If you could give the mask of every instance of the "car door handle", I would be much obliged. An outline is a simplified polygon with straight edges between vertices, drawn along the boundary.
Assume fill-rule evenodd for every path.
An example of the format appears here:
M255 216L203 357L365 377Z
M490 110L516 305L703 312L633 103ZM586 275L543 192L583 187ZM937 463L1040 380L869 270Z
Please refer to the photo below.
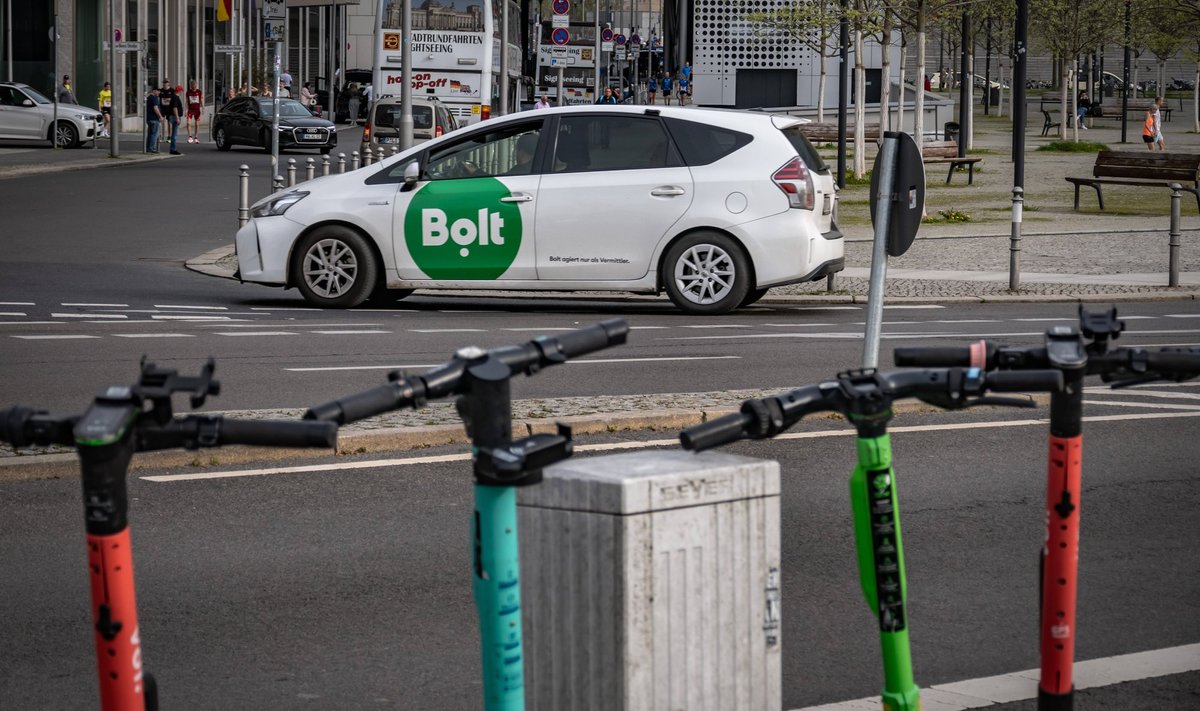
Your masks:
M533 196L527 193L519 193L521 192L511 195L513 196L500 198L500 202L509 203L529 202L533 200Z
M677 196L685 194L685 190L680 187L679 186L667 186L661 186L651 190L650 195L658 197L664 197Z

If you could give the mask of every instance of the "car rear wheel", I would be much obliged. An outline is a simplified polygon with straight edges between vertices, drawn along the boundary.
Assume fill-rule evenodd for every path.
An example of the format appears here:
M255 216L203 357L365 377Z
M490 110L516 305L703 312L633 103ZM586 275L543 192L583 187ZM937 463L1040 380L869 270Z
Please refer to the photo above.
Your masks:
M703 232L690 235L678 241L667 251L663 266L663 282L669 297L676 306L685 312L695 314L717 314L729 312L742 304L750 290L750 270L747 259L741 247L731 238L718 233Z
M300 240L293 253L291 268L291 281L299 290L307 302L321 308L351 308L364 302L375 291L378 278L378 269L373 252L363 236L345 227L331 225L319 228Z
M216 148L220 151L229 151L231 147L226 130L223 126L218 126L214 132L214 141Z
M63 148L69 148L74 147L78 144L79 138L79 134L73 125L66 121L58 121L55 125L53 131L53 140L56 147Z

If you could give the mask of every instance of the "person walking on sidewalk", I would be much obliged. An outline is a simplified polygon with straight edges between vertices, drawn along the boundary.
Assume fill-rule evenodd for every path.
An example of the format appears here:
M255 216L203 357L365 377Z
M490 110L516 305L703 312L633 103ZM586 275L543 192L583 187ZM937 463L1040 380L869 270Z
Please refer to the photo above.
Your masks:
M1160 107L1165 105L1164 97L1158 97L1147 111L1143 124L1142 137L1150 151L1158 150L1165 151L1165 141L1161 132L1161 116Z
M146 98L145 111L146 117L147 133L145 149L147 153L159 153L157 145L163 115L161 102L158 88L151 86Z
M203 95L201 91L198 87L197 81L193 79L186 94L187 102L187 119L188 143L191 144L200 142L199 133L199 125L202 111L203 101Z
M98 107L102 114L104 120L104 124L100 136L103 137L110 137L111 124L112 91L110 82L105 82L102 89L98 94Z
M77 105L78 103L71 88L69 75L63 75L62 79L62 83L57 92L58 103L72 105Z
M182 155L177 149L177 135L180 122L183 118L184 114L183 100L180 96L183 92L183 86L176 86L170 93L168 99L162 101L163 107L163 112L166 116L167 124L163 129L168 131L169 145L169 151L171 155Z

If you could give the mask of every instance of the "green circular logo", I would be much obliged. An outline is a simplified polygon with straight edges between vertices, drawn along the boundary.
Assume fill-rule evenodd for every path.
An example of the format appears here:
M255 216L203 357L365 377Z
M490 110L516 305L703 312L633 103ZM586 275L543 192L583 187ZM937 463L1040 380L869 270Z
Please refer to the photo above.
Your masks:
M421 188L412 198L404 218L404 235L408 251L418 268L430 278L461 280L467 279L490 280L499 278L512 264L519 250L523 231L520 211L518 205L499 201L512 195L501 181L489 177L460 180L433 181Z

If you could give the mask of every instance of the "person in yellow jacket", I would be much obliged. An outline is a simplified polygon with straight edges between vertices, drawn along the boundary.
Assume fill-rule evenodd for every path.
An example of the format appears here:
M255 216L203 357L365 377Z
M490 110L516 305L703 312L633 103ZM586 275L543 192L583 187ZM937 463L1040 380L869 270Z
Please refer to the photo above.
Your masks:
M106 81L98 94L98 107L102 114L104 121L104 125L100 137L110 137L112 97L111 83Z
M1150 151L1158 150L1165 151L1165 143L1161 131L1161 113L1159 109L1166 104L1164 97L1158 97L1147 111L1143 125L1142 134L1143 140Z

